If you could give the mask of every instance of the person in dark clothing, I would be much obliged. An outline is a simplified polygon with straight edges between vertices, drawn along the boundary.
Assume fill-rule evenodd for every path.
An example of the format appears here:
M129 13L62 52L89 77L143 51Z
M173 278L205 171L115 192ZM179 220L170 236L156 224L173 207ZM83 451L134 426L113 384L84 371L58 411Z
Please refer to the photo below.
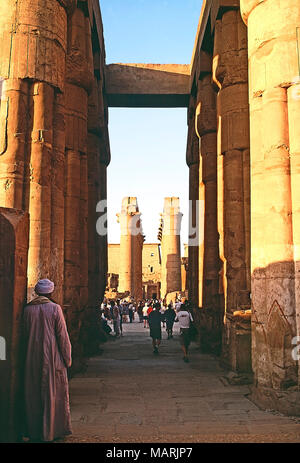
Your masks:
M176 313L171 304L169 304L167 309L164 314L166 322L166 330L168 335L168 339L173 338L173 329L174 321L176 317Z
M161 325L162 317L160 311L161 306L159 302L154 305L154 310L153 310L149 313L149 317L150 337L152 338L153 352L156 356L159 352L158 353L158 348L161 342L162 335L161 334Z

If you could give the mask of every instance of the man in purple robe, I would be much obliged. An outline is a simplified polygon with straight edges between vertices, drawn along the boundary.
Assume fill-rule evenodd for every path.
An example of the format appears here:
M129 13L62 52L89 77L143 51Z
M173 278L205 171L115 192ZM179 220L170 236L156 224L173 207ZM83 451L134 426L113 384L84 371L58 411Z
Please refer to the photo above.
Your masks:
M51 295L54 290L54 283L47 279L40 280L35 287L37 297L24 308L24 330L26 349L25 378L25 392L26 434L32 441L50 441L72 434L70 412L67 370L71 365L71 345L61 307L50 299Z

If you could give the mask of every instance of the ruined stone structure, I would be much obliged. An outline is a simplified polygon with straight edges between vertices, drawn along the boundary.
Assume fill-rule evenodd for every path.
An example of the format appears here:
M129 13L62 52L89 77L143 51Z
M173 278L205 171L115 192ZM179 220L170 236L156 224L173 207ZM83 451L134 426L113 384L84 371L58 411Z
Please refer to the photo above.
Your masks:
M180 235L182 214L180 211L179 202L179 198L171 197L169 198L165 198L163 212L161 215L161 224L159 230L158 238L161 242L161 257L162 261L161 282L161 298L164 299L172 293L180 292L182 284L181 279L181 262Z
M136 198L127 197L122 200L122 210L118 217L121 227L121 235L120 244L108 244L108 284L106 293L107 297L115 298L127 293L136 300L158 298L169 300L175 300L177 295L181 294L183 282L186 290L186 261L182 261L180 254L180 232L182 215L179 209L179 198L165 198L164 205L164 211L161 215L161 219L158 236L160 243L143 243L144 239L140 222L140 214ZM112 279L113 275L118 275L117 292L115 285L116 278ZM182 281L182 272L184 272L184 281Z
M29 213L28 285L30 298L35 281L40 277L53 279L56 285L55 297L64 308L76 360L84 351L82 333L86 317L105 292L107 271L107 237L96 233L96 221L105 214L105 205L99 201L106 198L106 169L110 159L107 107L185 107L188 111L188 137L186 157L190 175L190 229L186 284L200 330L203 349L219 353L224 364L238 372L254 372L253 399L263 406L291 414L300 414L299 361L292 353L300 333L300 285L299 281L300 217L299 185L300 121L300 3L295 0L204 0L191 65L117 64L106 66L99 0L7 0L0 3L0 80L1 97L0 120L0 207L18 210L16 220L7 212L2 212L0 227L9 243L16 262L19 243L26 262L26 218ZM175 231L180 222L179 204L168 198L163 216L161 297L181 286L180 246ZM124 232L120 250L124 257L120 272L120 286L141 296L142 252L142 234L132 239ZM21 265L22 285L10 278L10 305L4 306L1 298L0 338L5 334L16 349L18 322L12 314L20 311L20 296L15 306L15 294L21 294L26 273ZM129 201L119 216L128 219L131 209L139 221L138 205ZM10 377L4 388L18 380L14 361L7 366ZM24 241L18 239L18 220L24 217ZM128 269L132 260L137 261L133 275ZM15 245L6 237L13 231ZM176 285L170 285L168 277L171 273ZM2 273L0 288L6 286Z
M119 281L119 292L124 293L128 292L136 301L142 299L142 253L144 238L141 221L141 213L140 213L136 197L125 197L122 201L122 207L121 211L118 215L118 221L120 225L121 236L120 240Z
M160 298L161 272L161 255L159 243L143 243L142 256L142 299L150 299L154 297ZM105 294L106 298L111 299L115 299L120 296L121 292L119 286L120 258L120 244L108 244L108 267L107 290Z

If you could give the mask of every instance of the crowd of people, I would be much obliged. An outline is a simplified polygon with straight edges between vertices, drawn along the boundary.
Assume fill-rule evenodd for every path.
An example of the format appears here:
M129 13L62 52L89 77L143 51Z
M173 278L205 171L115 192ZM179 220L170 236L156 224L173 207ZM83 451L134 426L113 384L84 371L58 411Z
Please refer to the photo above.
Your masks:
M153 352L156 356L159 352L159 347L162 337L161 327L166 328L167 336L168 340L173 338L173 331L174 323L178 322L180 331L180 341L184 356L183 359L187 364L189 362L188 351L190 343L192 339L191 332L191 326L193 322L190 305L188 301L182 302L177 299L174 305L171 301L167 307L163 302L155 299L136 302L131 297L126 300L112 300L110 301L104 300L101 306L101 317L103 330L109 335L113 334L108 322L112 322L114 334L117 338L123 335L123 323L132 323L137 316L139 323L143 323L145 329L150 328L150 337L152 338Z
M25 358L24 393L24 436L32 442L47 442L72 434L68 384L68 370L72 363L72 349L64 316L61 308L52 298L54 283L46 278L37 282L35 289L36 297L24 308L23 319L24 351ZM193 319L188 301L183 303L177 300L175 304L170 303L167 307L160 300L149 300L136 302L129 297L127 300L105 301L101 304L99 317L102 323L103 331L118 338L123 335L123 323L133 323L135 319L150 331L154 355L158 355L162 336L162 327L165 328L169 339L173 338L173 329L174 323L178 322L180 330L180 342L184 354L183 361L188 362L188 351L191 340L191 325Z

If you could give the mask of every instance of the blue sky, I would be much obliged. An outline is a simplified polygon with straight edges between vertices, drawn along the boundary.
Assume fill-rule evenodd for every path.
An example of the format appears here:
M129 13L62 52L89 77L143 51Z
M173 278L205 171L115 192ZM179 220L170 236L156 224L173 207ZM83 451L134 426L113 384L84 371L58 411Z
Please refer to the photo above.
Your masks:
M181 201L181 209L184 214L182 229L182 242L187 242L188 220L188 168L185 161L187 130L187 109L141 109L109 108L109 130L112 159L108 169L108 242L119 242L120 231L116 219L116 213L120 211L121 201L124 196L137 196L142 215L143 227L147 242L155 242L159 223L159 214L163 208L164 196L179 196ZM190 64L202 4L202 0L100 0L104 31L107 64L116 62L131 63L167 63Z

